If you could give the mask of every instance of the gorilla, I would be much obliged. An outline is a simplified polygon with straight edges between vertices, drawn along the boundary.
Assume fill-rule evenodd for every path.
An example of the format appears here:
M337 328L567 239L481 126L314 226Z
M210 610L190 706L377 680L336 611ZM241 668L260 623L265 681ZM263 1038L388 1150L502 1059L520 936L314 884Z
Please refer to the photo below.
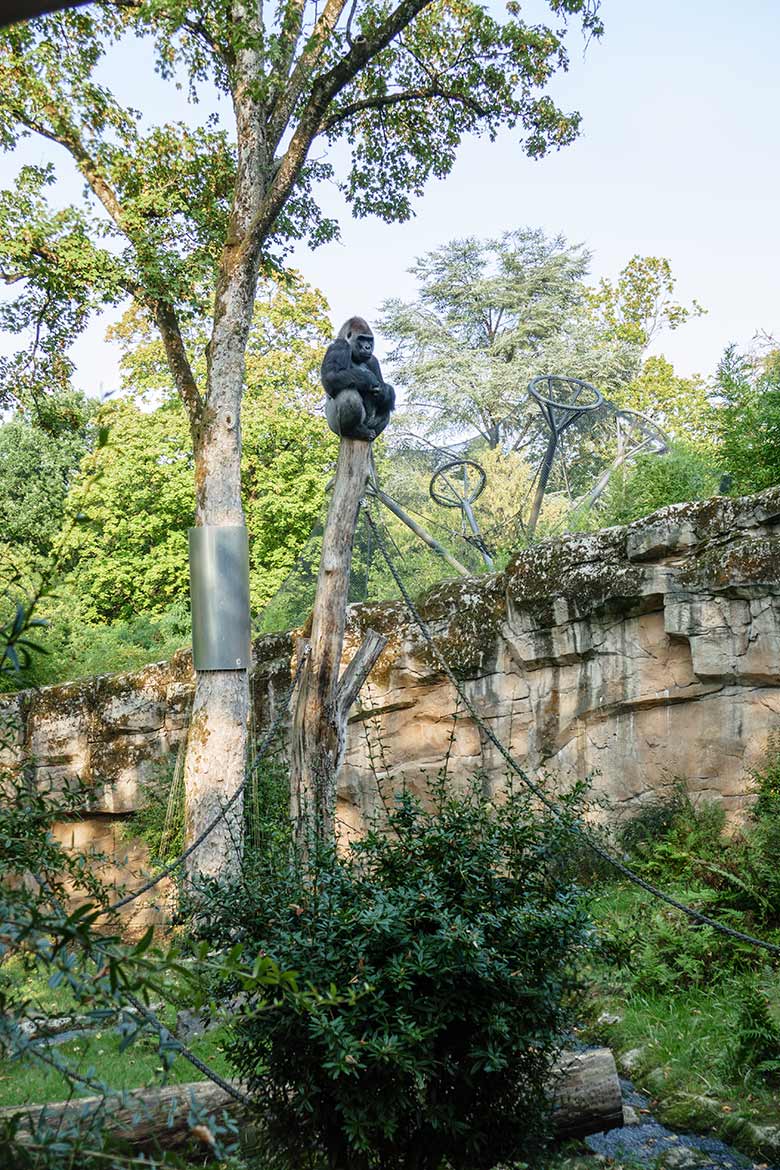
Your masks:
M336 340L330 344L325 354L321 369L321 381L327 395L325 410L328 425L334 433L347 438L371 441L383 431L395 406L395 392L392 386L384 382L378 361L373 355L374 340L372 331L363 317L351 317L340 329Z

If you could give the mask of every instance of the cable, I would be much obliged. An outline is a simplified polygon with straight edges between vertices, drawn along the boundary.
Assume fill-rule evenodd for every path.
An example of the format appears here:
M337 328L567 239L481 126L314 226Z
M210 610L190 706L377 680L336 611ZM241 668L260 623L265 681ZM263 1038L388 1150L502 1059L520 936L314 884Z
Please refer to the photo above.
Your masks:
M126 990L120 992L114 992L117 998L121 997L127 1000L139 1013L145 1019L157 1029L160 1039L173 1041L176 1051L180 1055L211 1081L242 1105L248 1106L252 1104L251 1099L206 1064L173 1035L170 1031L157 1017L154 1012L149 1009L130 991Z
M696 921L732 938L763 949L780 957L780 946L735 929L694 909L648 882L633 870L600 846L579 826L562 814L558 806L534 783L491 728L485 723L449 666L424 620L418 611L396 567L390 557L381 535L371 516L367 512L367 521L373 530L375 539L410 613L439 662L444 673L455 689L477 726L496 748L512 770L533 794L571 834L580 837L595 854L637 886Z
M150 879L139 888L125 896L101 911L101 915L115 912L125 907L150 890L178 869L197 849L223 819L245 790L249 780L257 770L265 755L282 722L308 654L308 650L301 656L292 681L277 715L261 743L252 765L247 771L242 782L220 811L199 835L181 854L154 877Z
M171 1033L167 1026L162 1023L151 1009L147 1008L137 996L127 988L111 987L111 993L120 1005L123 999L128 1001L145 1020L155 1028L161 1041L172 1042L176 1052L180 1055L211 1081L242 1105L251 1105L251 1099L206 1064ZM33 876L40 886L48 892L54 909L64 915L64 910L45 879L35 873ZM94 941L94 951L104 959L112 957L104 946ZM91 1087L97 1083L77 1077L84 1083ZM88 950L89 958L94 957ZM301 661L306 660L303 655Z

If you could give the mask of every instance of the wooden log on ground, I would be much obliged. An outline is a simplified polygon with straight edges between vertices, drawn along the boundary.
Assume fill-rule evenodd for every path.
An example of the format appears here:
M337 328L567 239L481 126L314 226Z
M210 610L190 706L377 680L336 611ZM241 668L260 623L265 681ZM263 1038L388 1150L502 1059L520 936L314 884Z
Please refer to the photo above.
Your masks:
M610 1049L601 1048L578 1053L566 1052L559 1062L560 1080L555 1089L553 1120L557 1137L561 1139L577 1137L621 1127L623 1123L622 1095L614 1057Z
M94 1097L54 1104L7 1107L0 1109L0 1119L21 1113L28 1119L24 1124L28 1130L38 1122L44 1109L53 1126L62 1116L73 1121L103 1107L108 1131L136 1148L157 1146L162 1149L176 1148L189 1138L204 1141L205 1134L191 1131L188 1120L193 1104L199 1113L227 1113L240 1124L244 1110L223 1090L209 1082L197 1082L151 1090L138 1090L126 1094L123 1102L111 1100L106 1110L103 1098ZM553 1121L556 1140L580 1137L623 1126L621 1089L611 1050L602 1048L580 1053L565 1053L559 1063L553 1095L554 1100Z
M34 1131L45 1113L48 1124L55 1129L61 1120L75 1126L81 1118L85 1122L95 1114L103 1114L105 1121L105 1129L110 1135L136 1149L152 1148L173 1149L191 1140L204 1142L205 1135L191 1129L189 1121L193 1107L201 1114L219 1115L226 1111L233 1119L238 1119L242 1107L220 1087L206 1081L131 1091L107 1098L94 1096L43 1105L21 1105L0 1108L0 1120L22 1114L21 1136Z

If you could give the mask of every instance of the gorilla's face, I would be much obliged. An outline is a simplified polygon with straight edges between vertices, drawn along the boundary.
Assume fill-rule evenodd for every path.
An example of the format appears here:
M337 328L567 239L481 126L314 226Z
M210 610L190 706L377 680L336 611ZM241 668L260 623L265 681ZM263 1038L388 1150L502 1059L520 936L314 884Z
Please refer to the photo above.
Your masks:
M373 353L374 343L373 335L362 333L351 336L350 341L353 360L358 363L366 363Z

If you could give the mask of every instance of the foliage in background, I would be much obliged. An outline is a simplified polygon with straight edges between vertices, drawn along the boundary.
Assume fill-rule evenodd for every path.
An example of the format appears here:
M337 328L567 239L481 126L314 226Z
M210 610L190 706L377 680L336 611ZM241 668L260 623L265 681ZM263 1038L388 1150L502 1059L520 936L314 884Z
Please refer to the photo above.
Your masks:
M590 302L604 331L637 346L643 351L664 329L675 330L689 320L702 315L706 310L694 299L689 307L674 300L675 279L668 258L634 255L621 271L614 282L604 277L589 293Z
M583 281L591 255L582 246L569 244L563 236L548 237L539 229L522 228L495 239L456 239L418 259L411 271L419 283L418 299L410 304L391 299L384 303L381 329L396 346L391 356L394 376L404 392L412 426L422 425L428 436L441 436L459 430L480 434L492 448L502 440L499 424L521 403L520 422L525 414L526 387L531 376L552 372L574 374L594 382L604 390L625 382L639 366L636 345L616 337L611 344L596 327Z
M638 375L612 395L615 405L638 411L649 416L673 440L695 446L701 454L712 453L711 449L714 441L712 411L709 392L704 379L697 375L688 378L677 375L671 363L660 354L646 358Z
M133 396L104 404L92 425L108 427L108 444L87 452L83 441L74 456L66 434L59 446L34 420L0 426L0 509L6 501L12 554L25 566L38 564L37 551L65 527L62 567L69 570L40 608L51 627L38 637L47 655L34 655L32 667L8 685L39 685L132 668L165 658L189 642L187 531L193 521L193 461L188 427L183 409L174 396L162 349L142 317L131 312L111 331L124 348L123 377ZM322 298L293 272L261 283L249 348L244 416L243 493L251 550L251 596L254 609L262 610L288 575L323 507L325 481L335 457L335 442L318 411L321 394L317 376L322 350L331 332ZM279 605L257 628L284 628L303 620L311 601L311 589L300 603ZM62 477L36 475L50 469L18 453L55 449L64 467ZM205 349L203 321L191 324L191 343ZM45 400L50 414L63 397ZM63 492L75 478L66 500Z
M737 494L761 490L780 482L780 363L776 347L762 354L741 354L734 345L726 349L718 368L715 389L721 403L715 413L715 421L719 442L719 457L724 470L732 477L732 491Z
M76 472L90 442L91 423L97 404L77 395L49 397L45 402L46 411L42 420L37 412L20 412L0 426L0 540L6 548L3 558L5 564L12 563L18 558L27 566L38 564L49 555L63 520L65 500Z
M81 618L92 622L134 618L138 613L159 614L188 595L187 532L194 519L193 469L186 418L179 403L169 402L148 413L129 400L121 398L102 407L98 421L108 428L108 444L87 457L83 469L85 489L76 484L67 504L80 520L72 527L66 546L71 568L69 588L80 600ZM95 472L100 475L100 490L92 493L88 486Z
M199 918L211 943L237 942L295 968L300 981L344 993L338 1009L328 1004L306 1016L282 998L273 1012L246 1011L236 1021L229 1051L238 1075L248 1083L266 1123L264 1154L269 1163L347 1167L485 1167L534 1155L545 1143L548 1127L550 1069L572 1017L577 981L576 967L588 937L588 923L570 870L568 838L560 825L515 792L498 808L484 799L479 779L461 796L448 795L445 781L434 786L428 810L408 793L395 797L386 821L340 851L319 853L308 877L282 853L265 862L260 857L244 881L228 889L207 886ZM579 794L563 798L570 812L577 811Z
M692 446L678 441L662 456L647 454L639 455L633 463L617 470L612 476L602 499L588 521L589 525L602 527L627 524L649 514L666 505L704 499L718 493L720 476L713 468L711 459Z

